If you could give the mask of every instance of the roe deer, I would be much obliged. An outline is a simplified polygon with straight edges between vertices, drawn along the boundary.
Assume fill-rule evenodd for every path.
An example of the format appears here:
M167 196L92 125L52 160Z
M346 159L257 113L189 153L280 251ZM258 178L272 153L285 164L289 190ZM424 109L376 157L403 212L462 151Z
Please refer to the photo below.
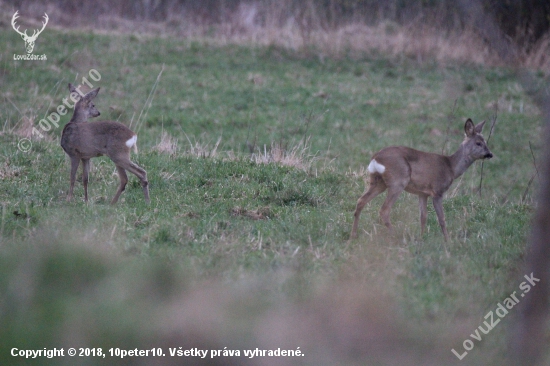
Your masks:
M390 211L400 193L404 190L419 196L421 234L423 234L426 225L427 205L428 197L432 197L435 211L446 242L448 237L442 204L443 196L455 179L462 175L475 160L482 159L491 159L493 155L488 148L484 139L481 134L485 121L474 126L472 120L468 119L464 126L465 138L457 151L453 155L448 156L424 152L401 146L392 146L384 148L375 154L368 167L369 174L369 187L362 196L358 199L354 215L354 221L350 238L356 238L360 214L365 205L378 195L388 189L388 193L380 211L380 215L384 224L392 231L392 226L390 220Z
M97 88L84 95L76 102L71 120L63 129L61 140L61 146L71 159L70 187L67 198L68 202L72 199L76 173L81 160L83 167L82 179L84 188L85 201L88 202L88 176L91 158L106 155L115 163L120 180L120 185L110 204L116 204L128 181L126 170L134 174L139 178L145 197L145 201L149 203L149 196L147 176L146 171L134 163L130 161L130 148L136 147L137 135L122 123L111 121L88 122L88 117L96 117L100 115L92 101L97 95L100 88ZM73 101L81 92L69 83L69 90Z

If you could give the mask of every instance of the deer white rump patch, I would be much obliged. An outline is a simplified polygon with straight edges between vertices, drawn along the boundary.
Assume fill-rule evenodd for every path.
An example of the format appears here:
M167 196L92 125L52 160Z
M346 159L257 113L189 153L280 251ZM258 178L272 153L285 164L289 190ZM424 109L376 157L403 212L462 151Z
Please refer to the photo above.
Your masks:
M385 166L379 163L374 159L369 163L368 169L369 173L373 173L377 172L381 174L384 173L385 169L386 169Z
M125 143L128 148L130 148L136 144L137 140L137 135L134 135L133 137L126 141L126 143Z

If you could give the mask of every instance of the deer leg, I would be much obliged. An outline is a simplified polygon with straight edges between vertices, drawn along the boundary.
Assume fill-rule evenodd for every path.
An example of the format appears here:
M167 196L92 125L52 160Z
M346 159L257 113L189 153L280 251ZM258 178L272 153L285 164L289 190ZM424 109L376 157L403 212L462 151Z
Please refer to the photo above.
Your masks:
M146 203L150 203L147 175L146 171L133 162L130 162L130 167L128 170L137 176L140 180L140 181L143 191Z
M448 241L448 233L446 228L446 224L444 214L443 207L442 205L443 197L439 196L440 197L433 197L433 205L437 215L438 221L439 223L445 239L445 241Z
M388 188L388 192L385 200L380 211L380 215L381 219L390 232L391 234L393 231L393 226L391 225L390 216L391 209L399 195L404 189L404 187L398 186L393 186Z
M126 170L137 176L140 181L144 194L146 203L150 202L148 186L147 174L145 170L140 167L136 164L132 162L128 159L120 159L123 161L116 161L115 164L119 165Z
M421 236L423 236L425 230L427 214L427 204L428 196L424 195L419 195L419 206L420 214L421 232Z
M67 201L71 201L72 200L75 181L76 179L76 174L78 167L80 163L80 159L77 157L71 157L71 164L70 181L70 185L69 192L67 197Z
M384 183L380 177L371 176L371 181L368 190L358 199L354 215L354 222L352 227L352 231L350 237L352 239L357 237L357 232L359 219L361 212L365 205L369 202L375 197L384 191L386 187Z
M88 202L88 180L90 165L90 160L88 159L80 159L82 160L83 170L83 175L82 177L84 190L85 198L85 202Z
M118 166L116 166L120 181L119 187L116 193L111 202L111 204L115 204L118 200L121 194L125 189L126 185L128 181L127 175L125 169L117 165Z

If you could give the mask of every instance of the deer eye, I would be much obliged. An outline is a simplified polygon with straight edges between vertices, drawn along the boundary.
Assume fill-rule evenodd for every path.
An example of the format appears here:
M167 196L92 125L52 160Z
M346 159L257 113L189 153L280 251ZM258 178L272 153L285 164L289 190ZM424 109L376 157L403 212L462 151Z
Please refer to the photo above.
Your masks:
M477 147L478 146L482 146L482 143L480 142L476 142Z

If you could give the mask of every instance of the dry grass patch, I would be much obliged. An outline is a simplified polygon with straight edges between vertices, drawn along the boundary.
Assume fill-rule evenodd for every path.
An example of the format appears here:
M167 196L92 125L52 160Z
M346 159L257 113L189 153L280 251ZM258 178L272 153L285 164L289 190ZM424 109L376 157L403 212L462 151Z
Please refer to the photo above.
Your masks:
M152 148L153 151L156 151L160 153L164 153L166 154L173 155L177 152L178 148L178 141L168 133L166 131L162 131L161 135L161 139L159 143Z
M233 216L241 216L249 218L253 220L264 220L270 218L271 214L271 211L269 207L266 207L260 208L256 210L248 210L242 207L235 207L230 210L230 214Z
M18 136L21 137L28 138L32 138L32 132L34 123L34 119L31 115L31 117L23 116L17 123L14 127L13 129L13 133Z
M218 148L221 142L221 135L213 146L210 146L210 144L197 141L193 143L189 137L185 135L189 143L189 149L185 151L185 155L189 155L204 158L213 158L218 157Z
M263 152L258 146L257 152L252 154L251 159L258 164L263 164L276 163L285 166L289 166L297 168L307 172L309 171L316 159L313 155L310 154L310 138L301 141L296 145L289 148L285 148L282 143L272 142L269 151L266 145L263 146Z

